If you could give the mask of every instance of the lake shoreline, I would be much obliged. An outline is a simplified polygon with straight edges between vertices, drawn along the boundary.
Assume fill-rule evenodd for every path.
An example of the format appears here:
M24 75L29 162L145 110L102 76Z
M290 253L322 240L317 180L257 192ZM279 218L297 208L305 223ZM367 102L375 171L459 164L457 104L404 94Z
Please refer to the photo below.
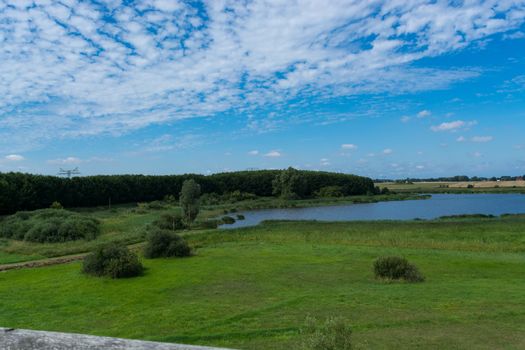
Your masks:
M486 216L499 216L507 214L520 214L525 213L525 197L521 194L434 194L425 196L425 201L414 200L394 201L381 201L370 203L353 203L338 205L313 206L298 208L278 208L243 211L238 212L246 218L229 225L221 225L220 229L232 229L242 227L254 226L264 221L309 221L334 222L377 221L408 221L429 220L459 218L482 219Z

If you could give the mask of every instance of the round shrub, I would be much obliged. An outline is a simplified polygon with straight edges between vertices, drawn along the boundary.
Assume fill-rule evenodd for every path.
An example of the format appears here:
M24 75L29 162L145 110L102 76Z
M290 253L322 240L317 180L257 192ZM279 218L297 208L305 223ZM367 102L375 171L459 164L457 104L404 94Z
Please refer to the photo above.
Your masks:
M4 219L0 228L0 237L44 243L50 243L63 242L82 239L91 240L97 237L100 232L100 224L98 220L76 213L61 209L43 209L30 212L19 212Z
M187 226L184 222L181 216L177 214L162 214L159 219L156 220L152 223L160 229L165 230L171 230L173 231L186 229L188 227Z
M245 220L245 216L243 214L239 214L235 217L237 217L237 220Z
M402 257L392 256L378 258L374 263L374 272L376 277L379 278L394 280L398 280L402 279L411 282L420 282L424 281L424 278L415 265L409 263L408 260Z
M87 274L98 276L105 276L113 278L127 278L141 275L144 269L137 255L124 246L113 244L101 246L84 258L83 267L82 271Z
M186 257L191 255L191 249L185 240L172 232L166 230L154 229L149 233L144 251L144 256L148 258L169 257Z

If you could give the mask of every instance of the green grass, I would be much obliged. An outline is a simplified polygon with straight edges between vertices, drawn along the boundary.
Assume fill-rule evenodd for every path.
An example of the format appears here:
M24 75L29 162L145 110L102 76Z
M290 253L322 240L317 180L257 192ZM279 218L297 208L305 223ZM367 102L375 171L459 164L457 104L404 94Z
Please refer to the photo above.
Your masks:
M521 349L525 347L525 277L525 217L513 216L508 218L443 220L424 222L356 222L350 223L272 222L251 228L194 234L187 237L198 249L195 258L143 260L147 270L143 277L120 280L88 277L80 273L80 263L0 273L0 324L5 327L29 328L250 349L292 349L301 342L297 332L308 314L321 319L329 315L346 317L352 325L356 348L383 349ZM375 280L372 273L373 260L382 255L402 255L417 265L426 278L424 284L386 283Z

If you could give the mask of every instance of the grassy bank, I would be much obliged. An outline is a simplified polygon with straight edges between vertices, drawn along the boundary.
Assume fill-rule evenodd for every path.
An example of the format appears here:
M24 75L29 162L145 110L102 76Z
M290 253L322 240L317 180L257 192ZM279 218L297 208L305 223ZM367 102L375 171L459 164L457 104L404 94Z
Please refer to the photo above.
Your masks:
M292 349L301 342L298 331L307 314L322 318L329 315L343 316L352 323L356 348L385 349L419 349L424 348L489 349L500 348L517 349L525 347L525 313L522 306L525 302L525 257L524 218L520 216L492 219L452 219L423 222L355 222L351 223L271 222L257 227L190 235L188 239L198 248L196 257L176 260L144 260L147 270L145 276L124 280L99 279L81 275L79 263L0 273L0 324L7 326L222 346L246 349ZM371 264L376 257L388 254L403 255L416 264L427 278L425 283L416 284L378 282L372 277Z

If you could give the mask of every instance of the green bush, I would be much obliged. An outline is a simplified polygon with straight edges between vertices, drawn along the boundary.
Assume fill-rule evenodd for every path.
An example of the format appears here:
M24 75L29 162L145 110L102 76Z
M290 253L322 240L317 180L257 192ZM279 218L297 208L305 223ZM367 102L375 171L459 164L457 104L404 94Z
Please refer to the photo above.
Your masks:
M161 229L166 230L171 230L173 231L186 229L188 227L187 226L184 222L181 216L177 214L162 214L159 219L155 220L152 225L154 225Z
M325 186L320 189L316 192L316 196L320 198L325 198L342 197L343 195L343 190L341 186Z
M0 228L0 237L21 240L44 243L50 243L63 242L82 239L91 240L97 237L100 232L100 224L98 220L62 209L43 209L30 212L19 212L4 219Z
M352 348L351 338L352 332L350 325L342 318L338 317L330 317L321 323L314 318L308 317L304 326L301 330L301 335L303 340L302 349L307 350L348 350Z
M169 257L186 257L191 255L191 249L185 240L172 232L166 230L154 229L148 235L146 245L144 249L144 256L148 258Z
M63 207L61 203L57 201L54 201L50 206L51 209L63 209Z
M381 257L377 259L374 263L374 271L376 278L380 278L392 280L398 280L402 279L411 282L423 282L424 278L415 265L409 263L408 260L402 257L392 256L386 257Z
M238 220L245 220L245 216L242 214L238 214L236 215L237 219Z
M200 201L202 205L217 205L221 203L222 201L220 197L217 193L205 193L200 197Z
M223 217L222 217L221 221L223 222L221 223L228 224L234 224L236 220L233 217L229 216L225 216Z
M214 219L209 219L211 220L199 221L195 222L192 226L192 228L203 229L216 229L220 223L219 222L218 220Z
M177 200L175 196L170 194L171 195L165 195L163 199L163 201L169 204L176 204L177 202Z
M233 203L245 200L253 200L257 198L257 196L252 193L242 192L238 190L229 193L227 193L222 196L224 200Z
M87 274L98 276L105 276L113 278L127 278L141 275L144 269L137 255L129 250L126 246L111 244L109 245L101 246L84 258L82 271Z

